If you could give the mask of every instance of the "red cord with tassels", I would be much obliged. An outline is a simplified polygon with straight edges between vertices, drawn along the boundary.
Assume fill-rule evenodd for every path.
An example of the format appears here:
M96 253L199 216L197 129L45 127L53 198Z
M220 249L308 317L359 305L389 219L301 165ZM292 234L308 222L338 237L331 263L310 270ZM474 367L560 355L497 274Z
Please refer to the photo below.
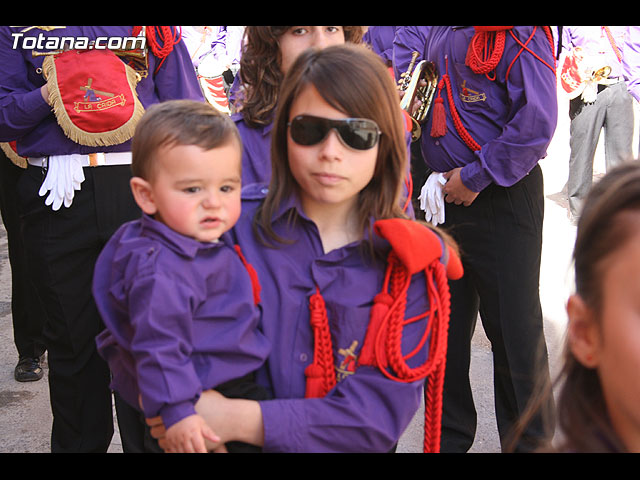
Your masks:
M261 287L257 273L253 266L248 262L243 254L239 245L234 245L234 249L245 267L249 275L251 282L254 302L257 306L260 302L260 297Z
M510 70L522 52L527 51L549 68L556 74L553 38L549 27L542 27L549 42L555 65L550 65L528 48L528 44L536 33L537 27L534 26L531 36L524 43L517 38L510 26L475 26L476 31L471 40L466 54L465 63L475 74L485 74L491 81L495 80L495 75L491 76L490 72L494 71L502 58L504 52L507 30L513 38L522 48L515 56L508 67L505 79L508 80ZM448 74L448 57L445 61L445 71L438 85L438 91L433 103L431 136L437 138L446 135L446 112L441 90L446 87L450 113L457 132L468 147L473 151L478 151L482 148L473 138L464 126L455 106L450 78Z
M450 78L448 74L448 59L445 60L446 68L446 72L442 77L438 85L438 96L435 100L432 123L431 136L435 138L444 136L446 133L446 112L441 95L441 91L445 86L447 90L447 97L450 109L451 116L456 130L467 146L473 151L478 151L482 148L473 138L464 126L455 106Z
M462 266L456 254L449 248L449 260L447 269L440 261L442 250L440 239L428 228L414 221L398 219L380 220L374 224L375 231L390 242L392 249L389 255L382 291L376 296L370 314L370 320L364 343L359 355L358 365L376 366L386 377L401 382L412 382L429 377L425 392L425 452L438 452L440 447L442 404L442 394L446 356L450 300L447 279L462 277ZM333 352L326 308L319 290L310 298L311 323L314 334L314 362L306 368L307 382L307 397L323 397L336 383ZM405 320L406 296L412 275L421 271L425 271L430 310L421 315ZM422 319L429 316L428 326L414 350L406 355L402 353L402 339L405 326ZM420 367L410 368L407 361L423 349L426 341L430 340L428 358Z
M485 74L489 78L494 80L488 74L495 70L501 59L504 51L506 34L506 30L513 27L473 27L477 30L470 42L467 52L465 63L468 66L477 74Z
M614 38L609 27L607 26L601 26L602 29L605 33L619 62L622 62L622 55L620 50L616 43Z
M306 379L306 398L313 398L323 397L336 385L336 377L334 364L332 343L325 302L317 287L316 293L311 296L309 304L310 312L310 322L312 329L314 341L314 356L313 363L308 366L305 370Z
M165 59L171 52L176 44L180 42L181 38L181 32L177 27L174 33L171 26L145 26L145 34L148 45L151 51L160 61L155 71L157 73ZM138 36L142 30L143 26L133 26L132 36Z

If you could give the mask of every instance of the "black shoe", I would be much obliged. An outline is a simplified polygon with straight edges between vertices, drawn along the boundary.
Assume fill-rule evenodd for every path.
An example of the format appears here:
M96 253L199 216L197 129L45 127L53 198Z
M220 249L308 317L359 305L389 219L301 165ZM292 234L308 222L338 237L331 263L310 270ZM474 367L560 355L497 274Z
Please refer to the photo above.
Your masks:
M25 357L20 359L15 369L14 375L16 380L20 382L27 382L40 380L43 375L43 370L40 364L41 358Z

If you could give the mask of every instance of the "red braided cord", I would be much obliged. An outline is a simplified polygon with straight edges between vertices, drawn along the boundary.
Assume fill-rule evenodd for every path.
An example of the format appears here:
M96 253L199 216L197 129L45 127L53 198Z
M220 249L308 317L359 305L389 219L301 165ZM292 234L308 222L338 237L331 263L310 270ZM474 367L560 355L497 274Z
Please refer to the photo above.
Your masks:
M307 398L314 397L323 397L335 386L336 382L332 343L325 302L318 289L316 293L312 295L309 302L310 314L310 323L312 328L314 340L314 361L304 370L307 377L307 390L306 394Z
M543 31L545 34L549 43L552 52L552 56L554 60L554 66L553 70L555 75L556 69L556 57L555 46L552 32L550 27L548 26L543 26Z
M443 391L448 343L448 332L450 312L450 294L447 276L445 267L440 263L434 271L438 290L441 294L432 296L440 301L439 307L440 315L440 320L437 325L437 333L438 343L435 347L436 351L429 354L435 358L434 371L429 378L428 384L425 389L425 431L424 452L439 452L441 435Z
M516 55L512 61L508 68L505 76L505 80L508 80L509 74L512 67L519 56L525 50L531 54L542 63L550 69L551 69L555 76L556 73L556 69L554 49L552 37L549 27L543 27L543 30L547 36L548 40L550 41L551 53L554 60L554 65L552 66L545 61L538 55L530 49L527 46L532 39L538 29L535 25L530 36L524 44L519 38L518 39L515 35L511 30L510 33L513 38L521 47L520 51Z
M485 39L487 34L497 33L498 34L502 32L488 32L478 31L472 38L467 54L467 61L469 66L476 73L487 73L498 64L493 61L499 51L502 56L504 45L502 41L496 40L497 45L494 46L490 61L480 62L481 57L477 49L479 39ZM438 87L438 97L443 86L446 86L451 115L456 129L458 133L467 146L473 151L478 151L482 148L473 138L465 128L455 107L450 79L447 65L447 72L443 76ZM552 33L548 27L543 27L543 30L548 38L554 60L554 66L551 66L542 59L527 47L527 45L535 33L537 27L534 27L532 34L524 45L510 29L510 32L515 41L520 44L522 48L514 58L507 70L506 78L508 79L509 72L519 55L525 50L532 54L555 73L555 59Z
M405 269L391 252L388 262L392 271L389 283L390 296L394 299L385 318L385 322L379 330L376 339L375 355L377 366L384 375L393 380L406 383L429 377L425 390L425 429L424 452L438 452L440 447L441 418L442 414L442 394L446 361L448 326L450 310L450 297L445 267L437 259L427 271L426 280L430 306L428 326L420 342L412 352L403 356L401 346L403 328L408 324L424 317L424 314L405 321L406 293L410 279ZM431 338L428 359L421 365L411 369L405 361L420 350L430 334ZM389 362L389 366L395 373L394 375L385 368L385 357ZM429 275L429 271L433 272L437 286L433 282L433 278Z
M446 359L448 328L450 309L450 297L447 279L446 268L437 260L425 271L427 289L430 302L430 312L405 320L406 294L411 278L392 250L388 259L388 266L382 294L389 288L389 294L393 301L376 336L374 349L376 365L385 376L396 381L407 383L429 377L425 390L425 429L424 452L438 452L440 447L442 404L442 396ZM325 303L318 288L316 292L310 299L310 321L314 335L314 359L304 372L307 377L307 398L325 396L336 383L332 343ZM401 346L403 329L408 324L423 318L429 314L428 326L416 348L408 354L403 356ZM430 334L431 338L428 358L420 367L410 368L405 361L420 351ZM387 359L390 367L395 373L388 372ZM432 276L428 272L433 272L436 282L435 286Z
M171 26L145 26L145 33L150 50L156 57L160 59L160 63L156 69L156 73L158 71L165 59L171 52L176 44L180 42L181 38L181 31L177 28L174 35ZM142 26L133 26L133 36L137 36L142 30Z
M473 151L479 151L481 147L473 138L466 129L463 124L455 107L450 79L448 73L443 76L441 80L447 88L447 97L449 102L451 115L454 125L460 136L468 147Z
M245 267L249 275L251 281L253 294L254 302L257 306L260 302L260 297L261 287L257 273L253 266L248 262L243 254L239 245L234 245L234 249L238 255L241 261Z
M465 63L475 74L487 74L495 69L501 60L504 51L506 32L502 30L500 31L478 31L473 35L468 48Z
M411 202L413 191L413 181L412 177L410 173L409 172L406 176L405 180L405 184L407 188L407 198L402 208L403 211L406 212Z
M608 26L602 26L602 28L605 32L615 54L618 60L618 61L622 62L622 55Z

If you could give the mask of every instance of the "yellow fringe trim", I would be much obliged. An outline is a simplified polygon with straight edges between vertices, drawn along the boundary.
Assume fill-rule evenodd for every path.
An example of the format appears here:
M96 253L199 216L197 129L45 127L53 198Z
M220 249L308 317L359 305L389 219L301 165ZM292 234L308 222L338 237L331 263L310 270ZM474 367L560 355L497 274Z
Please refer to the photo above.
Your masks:
M21 168L27 168L27 162L26 158L22 157L15 152L7 142L0 143L0 147L7 157L16 165Z
M45 56L42 67L44 76L47 81L50 103L57 121L66 136L76 143L88 146L108 146L121 144L132 138L135 132L135 127L144 114L144 109L137 96L135 89L140 77L132 68L123 63L126 73L129 86L132 90L135 106L131 118L117 129L106 132L86 132L75 125L70 118L63 103L58 86L54 55Z

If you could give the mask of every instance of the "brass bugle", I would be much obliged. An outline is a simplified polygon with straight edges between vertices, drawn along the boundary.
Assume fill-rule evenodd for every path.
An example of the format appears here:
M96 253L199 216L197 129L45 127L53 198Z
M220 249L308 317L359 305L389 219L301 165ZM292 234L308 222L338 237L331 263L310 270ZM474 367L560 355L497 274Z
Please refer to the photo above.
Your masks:
M132 68L143 78L147 76L148 72L148 57L145 49L135 49L131 50L127 49L108 49L119 57L124 58L125 62L130 63ZM32 51L32 57L56 55L64 52L65 50L35 51Z
M611 72L611 67L609 66L604 66L597 70L592 73L592 77L595 81L599 81L608 78Z
M114 49L109 50L113 52L118 56L135 58L142 59L146 58L146 51L139 49L134 50ZM66 50L62 50L58 50L42 51L32 51L32 56L35 57L51 55L56 55L64 52Z
M400 104L402 109L409 113L412 120L412 141L418 140L421 135L421 123L425 120L431 106L434 94L437 88L437 72L434 64L424 59L416 64L415 63L419 52L413 52L411 61L406 72L402 73L398 83L398 89L405 92ZM420 102L420 106L412 113L413 106L416 99Z

